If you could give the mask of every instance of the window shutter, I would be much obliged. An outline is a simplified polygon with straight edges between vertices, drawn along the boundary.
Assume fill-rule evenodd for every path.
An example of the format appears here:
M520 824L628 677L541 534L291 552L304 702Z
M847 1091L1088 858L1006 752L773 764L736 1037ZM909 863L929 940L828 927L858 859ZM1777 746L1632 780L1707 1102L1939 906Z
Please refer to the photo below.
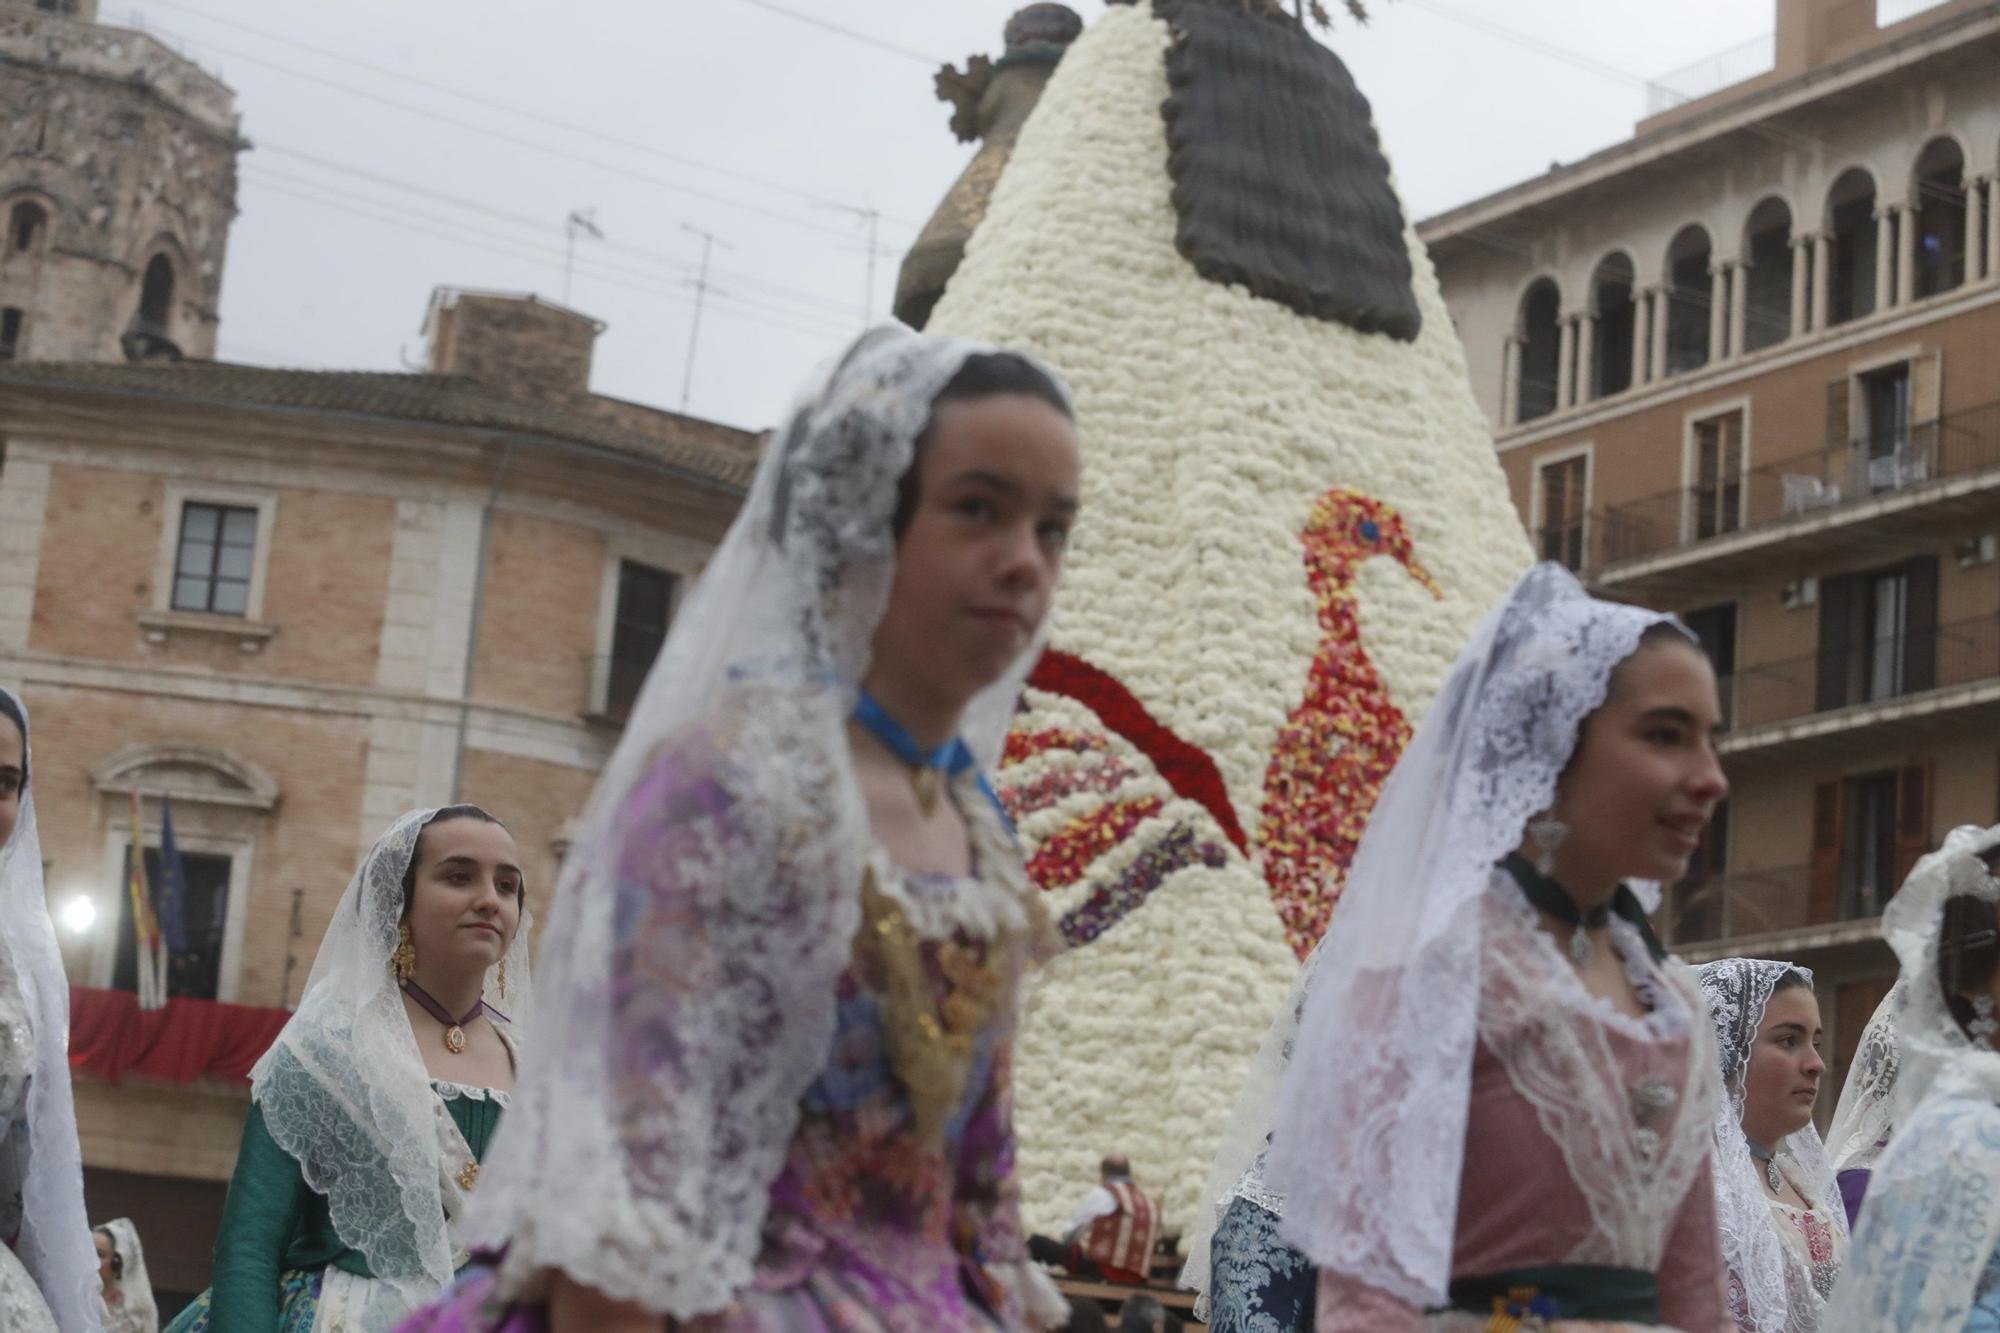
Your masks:
M1829 450L1842 450L1852 443L1850 424L1850 381L1844 377L1829 383L1827 394L1827 427L1826 442Z
M1899 887L1916 862L1928 849L1930 838L1930 763L1923 764L1906 766L1899 770L1897 780L1897 806L1895 826L1895 882Z
M1856 636L1853 615L1856 580L1852 575L1821 579L1819 598L1819 645L1815 691L1817 711L1826 711L1843 707L1850 701L1850 671Z
M1812 832L1808 879L1808 919L1815 924L1838 920L1842 834L1842 782L1835 780L1815 785Z
M1907 578L1908 598L1904 645L1905 692L1913 693L1934 688L1937 683L1938 611L1938 564L1935 557L1925 557L1910 562Z
M1909 424L1909 436L1913 449L1932 462L1932 476L1941 471L1945 461L1936 457L1936 450L1942 438L1939 422L1942 412L1942 351L1918 356L1911 363L1911 418Z

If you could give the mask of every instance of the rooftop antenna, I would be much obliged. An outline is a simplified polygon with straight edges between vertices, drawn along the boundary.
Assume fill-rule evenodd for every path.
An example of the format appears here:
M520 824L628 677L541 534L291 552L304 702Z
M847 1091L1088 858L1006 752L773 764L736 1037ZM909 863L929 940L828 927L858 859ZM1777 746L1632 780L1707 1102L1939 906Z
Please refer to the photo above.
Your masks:
M563 295L563 304L570 305L573 267L576 241L580 234L603 241L604 234L595 221L595 207L587 209L575 209L570 212L565 222L566 240L566 250Z
M734 248L708 230L683 223L682 229L702 238L702 254L699 276L689 281L697 290L688 345L680 410L685 414L691 397L692 380L702 314L706 294L710 287L709 270L712 247L719 245L726 250Z
M864 297L864 327L873 325L873 303L876 287L878 257L892 251L886 251L881 247L879 239L880 210L872 206L864 208L842 205L826 205L837 211L848 214L865 223L868 231L866 250L867 258ZM841 245L841 249L851 251L860 247Z

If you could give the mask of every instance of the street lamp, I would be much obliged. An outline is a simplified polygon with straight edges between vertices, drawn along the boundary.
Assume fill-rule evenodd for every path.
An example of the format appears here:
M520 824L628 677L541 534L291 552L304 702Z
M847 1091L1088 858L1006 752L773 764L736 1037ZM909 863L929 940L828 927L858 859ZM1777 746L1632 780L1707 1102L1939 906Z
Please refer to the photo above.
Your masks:
M97 918L97 910L92 899L79 893L71 897L63 906L60 912L62 923L72 934L81 935L89 932Z

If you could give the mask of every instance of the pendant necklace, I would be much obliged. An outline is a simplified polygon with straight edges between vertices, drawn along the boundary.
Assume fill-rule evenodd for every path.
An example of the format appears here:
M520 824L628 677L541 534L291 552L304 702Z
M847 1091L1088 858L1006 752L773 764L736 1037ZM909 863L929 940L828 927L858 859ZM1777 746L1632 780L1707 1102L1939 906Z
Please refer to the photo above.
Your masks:
M429 993L412 979L401 982L402 989L436 1020L445 1025L443 1043L447 1051L455 1055L463 1052L468 1044L463 1024L471 1022L483 1012L497 1012L490 1009L483 1000L478 1001L461 1017L456 1019Z
M934 749L926 749L865 690L860 692L853 718L911 771L910 778L920 811L927 819L933 813L946 780L955 777L975 764L969 749L957 736Z
M1543 874L1516 851L1504 858L1502 864L1515 879L1532 905L1545 914L1571 927L1572 931L1567 948L1568 957L1579 968L1588 966L1595 957L1595 946L1587 931L1606 928L1611 914L1611 905L1608 901L1586 912L1579 909L1569 892L1550 877Z
M1782 1194L1785 1182L1774 1153L1761 1147L1756 1142L1745 1139L1752 1156L1763 1164L1766 1182L1774 1195Z

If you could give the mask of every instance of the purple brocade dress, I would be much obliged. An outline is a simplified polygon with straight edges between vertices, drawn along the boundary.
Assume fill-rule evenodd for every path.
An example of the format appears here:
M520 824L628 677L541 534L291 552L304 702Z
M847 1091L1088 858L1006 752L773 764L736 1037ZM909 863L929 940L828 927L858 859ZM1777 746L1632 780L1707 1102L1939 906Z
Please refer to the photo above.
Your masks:
M726 1309L666 1326L709 1333L837 1330L845 1333L974 1333L1027 1328L1016 1290L1031 1270L1019 1221L1008 1064L1019 989L1035 933L996 926L996 921L1035 921L1039 911L1021 875L957 878L909 875L875 851L863 899L863 925L829 1002L837 1007L836 1031L826 1063L801 1100L799 1120L770 1196L753 1278ZM499 1255L478 1256L443 1297L399 1325L399 1333L539 1333L549 1327L545 1304L507 1299L501 1289ZM689 795L685 776L662 764L635 790L632 805L670 804ZM968 810L978 865L1017 855L987 813ZM673 839L673 825L643 823L634 835ZM672 848L639 849L639 863Z

